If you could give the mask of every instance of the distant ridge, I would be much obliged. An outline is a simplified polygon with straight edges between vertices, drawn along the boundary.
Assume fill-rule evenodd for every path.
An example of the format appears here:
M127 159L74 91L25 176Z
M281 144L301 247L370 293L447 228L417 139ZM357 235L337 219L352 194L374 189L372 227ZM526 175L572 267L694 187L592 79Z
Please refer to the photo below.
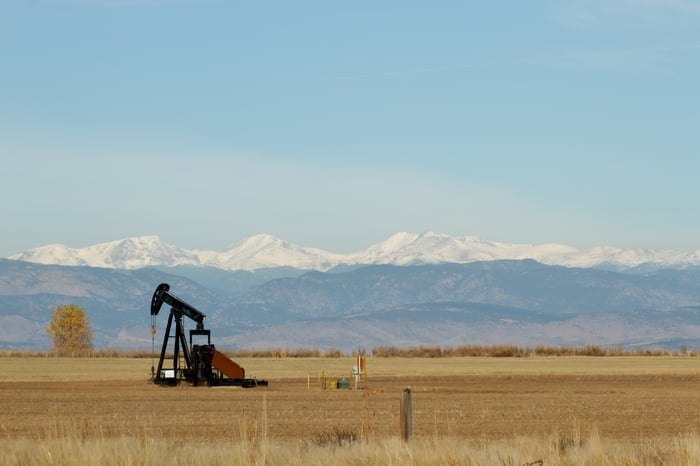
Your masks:
M382 346L392 346L488 344L578 346L592 344L625 347L659 346L700 348L700 268L682 270L662 269L647 273L624 273L592 268L572 268L544 265L533 260L508 260L409 266L381 265L350 267L345 271L321 272L271 269L252 272L200 269L196 280L177 273L188 273L190 267L147 267L134 270L35 264L0 258L0 348L47 348L50 342L45 330L54 306L72 302L88 310L98 348L152 348L150 305L155 287L162 282L207 315L207 324L214 332L216 345L231 348L340 348L345 351ZM159 318L157 334L163 336L167 319Z
M532 259L547 265L590 268L608 268L614 270L672 268L684 268L700 265L700 249L690 252L644 249L626 249L603 246L582 250L556 243L538 244L523 244L486 241L474 236L454 237L444 234L427 231L422 233L398 232L386 240L359 252L348 254L333 253L320 249L299 246L268 234L255 235L237 242L223 251L188 250L163 242L158 236L140 236L74 249L58 243L42 246L8 257L8 259L44 264L98 267L120 269L135 269L153 266L184 266L211 267L224 270L253 270L278 267L291 267L296 269L326 271L336 266L382 264L405 265L451 263L467 263L483 261Z

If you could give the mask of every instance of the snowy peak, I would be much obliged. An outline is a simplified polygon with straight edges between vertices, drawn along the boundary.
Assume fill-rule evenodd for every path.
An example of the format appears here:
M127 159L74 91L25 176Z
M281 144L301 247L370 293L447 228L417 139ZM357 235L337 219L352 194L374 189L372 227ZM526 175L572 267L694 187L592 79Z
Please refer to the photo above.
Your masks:
M194 254L163 242L156 236L142 236L103 243L79 249L73 249L61 244L54 244L33 249L11 257L13 259L46 264L73 265L125 269L132 269L155 265L178 265L190 263L197 258Z
M9 259L45 264L57 264L73 266L84 265L88 265L86 261L79 256L75 250L61 244L49 244L49 245L38 247L9 257Z
M156 236L142 236L104 243L79 249L73 249L61 244L42 246L8 258L45 264L78 265L124 269L134 269L149 266L169 266L188 265L233 270L251 270L275 267L291 267L299 269L324 271L339 265L393 264L398 265L448 263L464 263L480 261L532 259L544 264L571 267L602 267L620 269L629 269L637 267L665 268L682 268L700 265L700 250L684 253L666 250L624 249L602 246L583 251L563 244L523 244L486 241L474 236L455 237L430 231L420 233L400 232L380 243L353 254L338 254L315 248L302 247L268 234L260 234L243 239L223 251L193 250L182 249L162 241Z
M267 234L260 234L242 240L234 244L221 253L213 257L209 264L218 268L234 270L239 268L248 270L271 267L281 267L288 266L303 269L326 270L339 263L333 259L340 256L318 249L302 247Z
M576 249L568 246L556 244L544 244L540 245L501 243L482 240L475 236L455 237L428 231L420 234L399 233L357 255L357 263L385 263L399 265L448 262L459 263L511 259L533 259L544 263L557 264L566 260L569 254L573 256L581 253Z
M299 252L305 249L269 234L258 234L244 239L234 244L225 250L223 254L250 256L282 249L282 250Z
M427 231L419 234L402 232L394 235L388 239L354 256L355 262L369 264L377 263L401 265L447 262L463 262L466 250L458 240L447 235Z
M98 266L126 269L132 269L155 265L177 265L186 264L196 260L196 256L190 252L164 242L157 236L141 236L143 237L130 238L89 247L82 250L89 256L98 261L102 259L103 263Z

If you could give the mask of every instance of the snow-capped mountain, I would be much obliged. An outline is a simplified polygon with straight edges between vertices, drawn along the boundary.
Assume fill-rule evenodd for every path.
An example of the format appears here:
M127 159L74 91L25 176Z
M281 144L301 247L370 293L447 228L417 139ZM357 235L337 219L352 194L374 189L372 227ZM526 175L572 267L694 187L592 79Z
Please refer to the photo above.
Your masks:
M170 266L188 264L194 264L199 261L198 256L194 253L163 242L156 236L143 236L104 243L78 249L69 248L61 244L53 244L36 248L10 257L12 259L44 264L52 264L76 266L86 266L125 269L134 269L148 266L163 265Z
M239 241L220 253L208 251L198 251L201 264L227 270L234 270L238 269L249 270L264 268L289 266L300 269L327 270L343 261L343 256L314 248L305 248L266 234L259 234Z
M241 240L221 252L202 250L186 250L164 242L156 236L144 236L103 243L83 248L74 249L60 244L51 244L26 251L7 258L42 264L78 265L122 269L135 269L150 266L179 266L186 265L217 268L225 270L252 270L264 268L289 266L300 269L319 270L326 270L342 262L343 256L313 248L304 248L267 234L260 234Z
M164 242L156 236L145 236L114 241L77 249L58 244L43 246L9 257L11 259L45 264L78 265L123 269L134 269L149 266L172 266L185 265L213 267L225 270L250 270L286 266L299 269L324 271L339 265L380 264L406 265L413 264L455 263L515 259L533 259L544 264L571 267L610 267L625 269L641 266L681 268L700 265L700 250L687 253L666 250L624 249L604 246L583 250L560 244L522 244L485 241L474 236L455 237L430 231L421 233L397 233L386 240L357 253L339 254L316 248L301 247L270 235L262 234L243 239L221 252L202 250L186 250Z
M373 246L362 252L352 255L355 263L381 263L399 265L406 265L420 263L467 263L471 262L510 259L534 259L540 262L560 264L560 260L568 254L580 254L578 250L567 246L556 244L545 244L539 245L500 243L481 240L476 236L454 237L429 231L420 234L408 233L397 233L385 241Z
M397 265L405 265L417 263L466 263L480 261L532 259L547 265L559 265L569 267L610 267L627 269L644 265L651 267L685 267L700 264L700 250L687 253L665 250L635 249L625 249L606 246L596 247L589 250L581 250L565 245L553 243L537 244L504 243L483 240L475 236L455 237L428 231L420 234L406 233L397 233L387 240L352 256L356 263L387 263Z

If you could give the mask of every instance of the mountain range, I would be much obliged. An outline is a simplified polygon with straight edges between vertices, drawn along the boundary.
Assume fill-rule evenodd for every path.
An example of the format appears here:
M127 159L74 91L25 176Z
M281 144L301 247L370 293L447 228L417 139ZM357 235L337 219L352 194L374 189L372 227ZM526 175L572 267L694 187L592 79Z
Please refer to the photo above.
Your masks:
M261 234L243 239L221 252L183 249L164 242L158 236L143 236L108 242L76 249L58 243L35 248L9 257L11 259L44 264L77 265L123 269L134 269L151 266L181 266L210 267L225 270L253 270L280 267L290 267L295 269L326 271L336 267L379 264L406 265L452 263L467 263L483 261L532 259L544 264L587 268L594 267L621 270L636 268L683 268L700 265L700 250L685 252L645 249L627 249L604 246L583 250L560 244L520 244L486 241L474 236L455 237L428 231L419 234L402 232L364 250L349 254L332 253L318 248L303 247L266 234Z
M490 344L611 345L629 347L700 347L700 270L697 252L685 253L603 247L584 251L558 244L530 245L489 242L473 237L456 238L432 232L418 234L399 233L381 243L354 254L336 254L295 245L265 234L247 238L220 252L179 249L150 235L75 249L59 245L43 246L0 261L0 348L48 348L50 342L44 331L53 307L74 302L87 310L98 347L147 348L161 344L150 336L150 300L158 283L170 283L171 291L205 313L214 344L230 348L337 348L347 351L378 346ZM157 339L162 338L165 317L159 317Z

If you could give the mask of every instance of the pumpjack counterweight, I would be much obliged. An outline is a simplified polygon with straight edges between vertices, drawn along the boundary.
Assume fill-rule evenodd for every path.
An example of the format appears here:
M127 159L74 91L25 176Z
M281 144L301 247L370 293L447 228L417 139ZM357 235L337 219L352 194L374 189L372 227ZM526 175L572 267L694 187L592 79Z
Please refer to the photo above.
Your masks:
M194 385L221 386L240 386L244 387L267 386L268 381L245 377L245 370L239 365L217 350L211 342L211 331L204 328L205 314L169 292L169 284L163 283L156 288L151 302L152 332L155 333L155 319L164 303L171 307L162 344L158 365L152 376L152 380L155 384L175 386L184 380ZM184 315L196 323L196 329L189 331L189 344L185 334ZM170 366L167 366L167 351L172 344L172 357ZM197 338L198 344L193 344L193 337ZM206 344L200 341L206 337Z

